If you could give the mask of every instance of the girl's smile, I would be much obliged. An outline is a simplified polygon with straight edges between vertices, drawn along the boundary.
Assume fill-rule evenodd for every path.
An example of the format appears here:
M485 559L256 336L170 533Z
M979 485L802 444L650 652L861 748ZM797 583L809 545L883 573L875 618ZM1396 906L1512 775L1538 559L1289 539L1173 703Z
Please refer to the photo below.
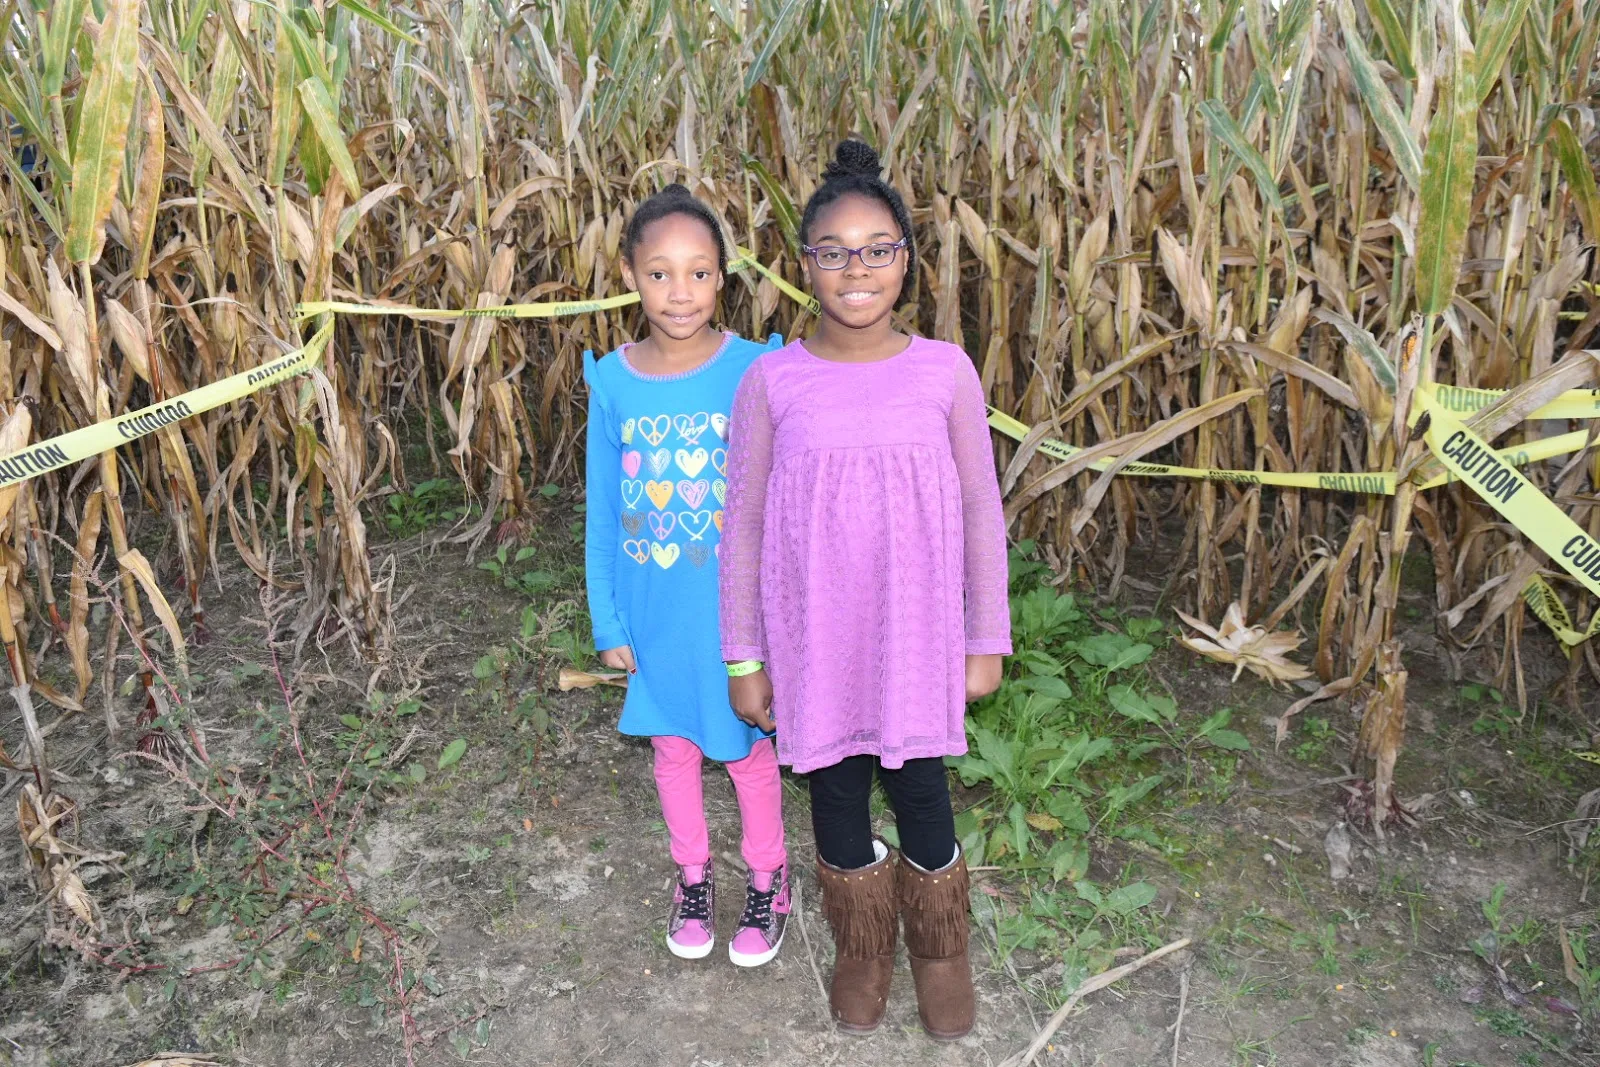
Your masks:
M717 295L723 284L715 238L701 219L675 212L646 225L633 252L633 261L621 263L625 282L640 295L643 311L651 327L651 336L635 348L634 357L647 363L659 360L664 370L683 370L709 357L721 343L721 335L709 328L717 308Z
M817 331L806 342L808 349L820 357L850 361L879 358L902 349L907 339L893 330L891 316L903 290L907 272L909 249L897 249L892 260L881 266L868 266L862 259L870 246L897 243L904 237L890 207L875 198L853 193L843 195L819 211L805 241L815 251L803 261L808 282L823 311ZM824 270L815 256L831 249L847 249L844 267Z

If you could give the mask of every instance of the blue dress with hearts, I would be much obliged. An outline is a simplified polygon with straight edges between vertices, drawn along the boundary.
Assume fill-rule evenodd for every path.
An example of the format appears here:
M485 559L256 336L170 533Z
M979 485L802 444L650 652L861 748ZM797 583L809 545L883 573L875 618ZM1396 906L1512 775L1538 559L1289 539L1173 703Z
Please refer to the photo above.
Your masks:
M729 334L711 359L684 375L642 375L628 360L628 344L599 361L585 351L584 376L590 391L587 439L586 584L596 650L632 646L638 671L630 680L618 730L630 735L682 737L695 743L707 757L724 762L743 760L763 733L734 717L719 635L718 557L725 499L729 416L737 386L755 357L783 343L776 335L765 345Z

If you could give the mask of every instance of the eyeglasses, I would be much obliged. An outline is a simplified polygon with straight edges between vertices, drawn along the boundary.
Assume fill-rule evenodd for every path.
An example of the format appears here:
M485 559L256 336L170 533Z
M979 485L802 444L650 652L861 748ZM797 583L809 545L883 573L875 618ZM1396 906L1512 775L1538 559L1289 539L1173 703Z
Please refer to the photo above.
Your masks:
M852 256L858 257L865 266L876 269L886 267L894 263L899 250L906 247L908 243L906 237L896 242L870 244L861 248L848 248L840 246L802 246L803 251L810 256L820 269L831 271L845 269Z

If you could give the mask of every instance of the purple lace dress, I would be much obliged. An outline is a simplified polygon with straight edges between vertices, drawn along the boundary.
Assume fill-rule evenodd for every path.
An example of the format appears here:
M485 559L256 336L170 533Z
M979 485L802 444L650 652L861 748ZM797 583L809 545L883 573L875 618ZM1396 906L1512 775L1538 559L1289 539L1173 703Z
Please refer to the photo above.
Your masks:
M1011 653L1004 522L981 386L966 352L950 344L915 337L899 355L875 363L853 364L821 360L797 341L757 359L741 383L732 414L725 526L720 549L721 638L726 659L764 659L772 679L780 761L802 774L857 754L876 754L891 769L912 758L965 754L965 655Z

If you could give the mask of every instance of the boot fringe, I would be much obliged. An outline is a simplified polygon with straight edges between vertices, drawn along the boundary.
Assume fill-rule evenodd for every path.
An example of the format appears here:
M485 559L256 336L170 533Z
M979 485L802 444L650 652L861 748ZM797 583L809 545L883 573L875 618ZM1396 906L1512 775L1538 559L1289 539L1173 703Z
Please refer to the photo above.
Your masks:
M823 913L834 935L838 957L865 959L893 952L897 934L897 915L892 860L885 859L863 870L846 872L836 870L818 860L817 874L823 897Z
M965 954L969 946L970 932L969 876L964 858L960 858L950 868L930 873L915 868L901 857L897 869L899 899L905 921L905 936L908 949L913 956L925 959L944 959Z

